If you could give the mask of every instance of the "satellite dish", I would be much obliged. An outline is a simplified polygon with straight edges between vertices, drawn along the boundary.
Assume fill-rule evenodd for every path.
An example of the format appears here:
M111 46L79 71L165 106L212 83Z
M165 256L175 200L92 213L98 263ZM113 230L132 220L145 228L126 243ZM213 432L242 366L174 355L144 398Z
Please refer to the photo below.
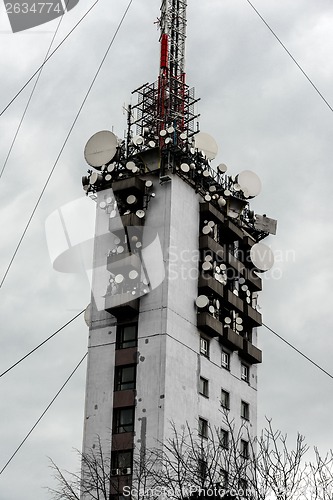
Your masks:
M97 173L98 172L93 172L90 177L89 180L90 185L95 185L102 181L102 175Z
M217 168L220 173L224 173L226 172L228 167L224 164L222 163L218 165Z
M133 280L137 278L138 276L138 272L135 270L131 270L129 273L129 278Z
M220 207L222 207L226 205L226 201L223 197L219 197L218 201L217 202Z
M210 305L208 309L211 314L214 314L215 313L215 309L213 305Z
M186 140L187 136L186 133L182 132L180 135L180 139L182 140Z
M170 126L167 130L168 133L170 134L174 133L175 130L173 126Z
M164 129L163 128L160 132L160 135L161 137L165 137L167 135L167 131Z
M189 173L190 168L188 164L186 163L182 163L180 166L180 168L182 171L187 173L188 171Z
M138 210L137 209L136 214L139 218L143 218L145 215L145 214L144 210Z
M203 227L202 232L205 235L207 235L211 233L212 229L210 226L207 225Z
M206 261L204 262L203 262L202 266L202 270L204 271L208 271L212 269L212 264L210 262Z
M211 220L209 221L208 222L208 227L209 225L212 229L215 225L215 222Z
M210 202L211 200L211 196L208 192L204 197L204 198L206 202Z
M99 207L102 209L105 209L107 205L105 201L103 201L99 203Z
M134 167L136 167L135 163L132 161L128 161L126 164L126 169L131 170L129 171L133 170Z
M236 324L240 324L239 325L243 323L243 321L241 317L237 317L236 320Z
M254 197L258 195L261 191L261 182L259 177L253 172L249 170L246 170L237 175L237 182L240 186L244 193L248 197Z
M226 317L224 321L225 321L225 323L229 325L229 323L230 325L232 321L230 317Z
M206 261L211 262L213 259L212 255L206 255L204 259Z
M153 186L153 182L151 180L147 180L145 183L145 185L147 188L151 188Z
M86 308L84 314L84 320L87 326L90 327L91 327L92 321L91 314L92 316L92 309L91 302Z
M86 144L84 151L84 155L85 159L90 166L94 167L99 169L105 164L111 161L114 157L116 153L117 149L118 140L116 136L112 132L108 131L100 131L95 134L90 138Z
M148 142L148 146L151 148L155 148L156 146L156 145L155 141L151 140Z
M164 144L168 144L172 142L172 139L169 137L167 137L164 142L166 143Z
M251 248L250 253L250 257L252 262L256 268L257 272L263 272L267 271L271 269L274 263L274 255L272 251L268 246L263 243L255 243Z
M122 283L124 279L124 276L121 274L119 274L115 276L115 282L118 284Z
M107 174L105 177L105 181L107 181L107 182L111 180L112 179L112 175L111 174Z
M135 146L139 146L143 144L144 142L144 140L142 136L138 135L133 137L132 141Z
M218 147L216 142L214 138L208 134L203 132L198 132L194 137L194 145L195 149L200 150L203 152L204 156L208 159L214 159L216 156L218 152Z
M128 195L130 196L127 196L126 201L129 205L132 205L136 203L137 201L137 200L136 196L132 195Z
M201 295L197 297L196 302L196 306L199 308L204 308L209 304L209 300L207 296L203 295Z

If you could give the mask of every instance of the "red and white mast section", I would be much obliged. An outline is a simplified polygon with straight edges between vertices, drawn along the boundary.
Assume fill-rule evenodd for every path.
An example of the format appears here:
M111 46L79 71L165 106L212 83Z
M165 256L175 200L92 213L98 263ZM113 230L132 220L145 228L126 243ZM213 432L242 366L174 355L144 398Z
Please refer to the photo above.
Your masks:
M185 92L185 51L186 29L186 16L187 0L162 0L160 24L161 32L160 42L161 46L160 63L160 71L158 83L158 114L159 130L176 125L180 131L184 131Z

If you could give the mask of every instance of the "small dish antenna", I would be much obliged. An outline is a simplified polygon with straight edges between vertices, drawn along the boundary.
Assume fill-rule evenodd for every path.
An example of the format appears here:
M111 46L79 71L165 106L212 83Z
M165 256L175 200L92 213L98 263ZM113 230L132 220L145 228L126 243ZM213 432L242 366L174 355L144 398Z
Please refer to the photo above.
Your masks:
M196 306L199 308L204 308L209 304L209 300L207 296L203 295L199 295L196 300Z
M263 243L255 243L251 248L250 252L250 256L251 260L255 267L258 272L264 272L269 270L273 267L274 263L274 255L272 251L268 246Z
M194 145L195 149L202 151L204 155L207 159L213 159L217 156L218 150L218 146L214 138L208 134L203 132L198 132L194 137Z
M116 153L117 149L118 140L115 134L110 131L105 131L105 130L96 133L90 138L86 144L84 151L84 155L85 159L89 165L97 169L101 169L103 165L104 165L111 161L114 157Z
M246 170L237 175L237 182L243 191L246 197L254 197L258 195L261 191L262 185L259 177L253 172L249 170Z

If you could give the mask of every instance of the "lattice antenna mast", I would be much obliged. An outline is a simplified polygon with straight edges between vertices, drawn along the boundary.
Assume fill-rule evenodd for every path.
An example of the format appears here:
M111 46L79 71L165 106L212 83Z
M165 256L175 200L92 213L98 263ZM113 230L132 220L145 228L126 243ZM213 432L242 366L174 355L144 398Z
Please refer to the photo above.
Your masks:
M186 93L185 82L185 62L186 16L187 0L162 0L160 24L161 30L161 36L160 40L161 46L160 71L158 89L158 119L161 129L166 126L177 125L179 131L184 129L185 93Z

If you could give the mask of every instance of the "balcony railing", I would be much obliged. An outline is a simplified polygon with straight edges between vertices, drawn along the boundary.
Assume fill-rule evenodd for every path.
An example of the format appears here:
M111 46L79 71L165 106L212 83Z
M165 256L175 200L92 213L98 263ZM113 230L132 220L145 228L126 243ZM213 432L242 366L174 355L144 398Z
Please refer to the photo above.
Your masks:
M114 316L118 319L124 318L138 314L139 310L139 299L133 299L133 295L129 292L121 294L109 295L105 296L105 310Z

